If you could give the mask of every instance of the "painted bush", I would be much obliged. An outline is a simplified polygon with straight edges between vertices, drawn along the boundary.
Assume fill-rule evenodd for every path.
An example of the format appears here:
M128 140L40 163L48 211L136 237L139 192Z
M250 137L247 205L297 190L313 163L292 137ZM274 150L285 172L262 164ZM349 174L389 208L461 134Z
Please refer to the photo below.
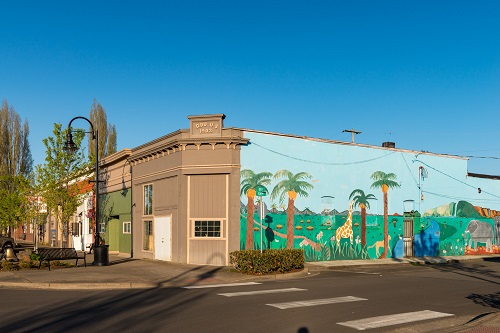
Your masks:
M355 211L352 216L353 245L348 238L337 241L335 231L346 222L347 216L346 212L328 215L315 213L305 214L298 211L294 218L294 248L301 248L305 251L306 261L350 260L357 259L376 259L380 257L383 245L383 216L377 215L368 215L366 223L366 246L361 246L361 215ZM484 219L480 221L469 218L443 217L424 217L415 219L414 248L414 256L456 256L472 254L493 253L500 254L500 249L496 242L500 239L500 235L494 230L494 219ZM287 231L286 226L287 217L286 212L270 211L265 208L266 215L263 222L262 233L262 249L279 249L286 248ZM404 257L403 238L403 215L389 215L389 257L400 258ZM253 236L255 249L261 249L260 237L261 228L260 217L256 212L253 219L255 228ZM240 249L245 249L246 220L246 214L242 212L240 220ZM488 235L475 233L471 225L478 222L483 223L483 229L487 225L491 231ZM469 232L472 231L472 239Z

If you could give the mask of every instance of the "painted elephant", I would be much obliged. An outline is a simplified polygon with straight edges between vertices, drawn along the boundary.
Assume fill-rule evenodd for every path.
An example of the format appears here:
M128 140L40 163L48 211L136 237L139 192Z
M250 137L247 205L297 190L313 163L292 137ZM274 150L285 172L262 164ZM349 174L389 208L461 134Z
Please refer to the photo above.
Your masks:
M471 220L468 225L465 231L466 234L470 234L469 235L468 247L476 249L478 248L478 243L482 243L486 244L486 251L491 252L492 250L493 237L494 237L493 231L493 227L489 223L476 220Z
M497 245L500 245L500 216L496 216L494 221L495 225L495 241Z

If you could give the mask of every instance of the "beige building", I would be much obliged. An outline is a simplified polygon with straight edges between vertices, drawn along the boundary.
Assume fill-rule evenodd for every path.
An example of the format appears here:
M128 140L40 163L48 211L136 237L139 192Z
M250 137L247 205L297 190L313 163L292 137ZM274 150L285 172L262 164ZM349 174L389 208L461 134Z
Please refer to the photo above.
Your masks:
M129 159L132 166L132 211L133 255L137 258L145 258L193 264L228 265L229 252L239 249L240 235L240 148L249 141L244 138L242 130L223 127L224 114L211 115L189 116L190 128L174 132L133 149Z

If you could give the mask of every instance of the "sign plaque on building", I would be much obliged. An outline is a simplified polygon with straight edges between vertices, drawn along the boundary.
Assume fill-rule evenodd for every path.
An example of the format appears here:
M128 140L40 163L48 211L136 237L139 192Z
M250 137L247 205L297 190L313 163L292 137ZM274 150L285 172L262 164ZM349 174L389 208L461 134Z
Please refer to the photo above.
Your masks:
M190 122L190 133L191 137L212 137L221 136L222 132L223 122L225 115L221 114L209 114L211 115L189 116Z

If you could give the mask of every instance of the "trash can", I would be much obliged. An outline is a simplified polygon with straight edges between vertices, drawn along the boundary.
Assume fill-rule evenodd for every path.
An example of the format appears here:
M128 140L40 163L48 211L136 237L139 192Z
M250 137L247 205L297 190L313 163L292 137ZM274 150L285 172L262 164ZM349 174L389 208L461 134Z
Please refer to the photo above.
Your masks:
M100 245L98 246L93 246L94 260L92 264L92 265L97 266L105 266L109 265L109 245Z

